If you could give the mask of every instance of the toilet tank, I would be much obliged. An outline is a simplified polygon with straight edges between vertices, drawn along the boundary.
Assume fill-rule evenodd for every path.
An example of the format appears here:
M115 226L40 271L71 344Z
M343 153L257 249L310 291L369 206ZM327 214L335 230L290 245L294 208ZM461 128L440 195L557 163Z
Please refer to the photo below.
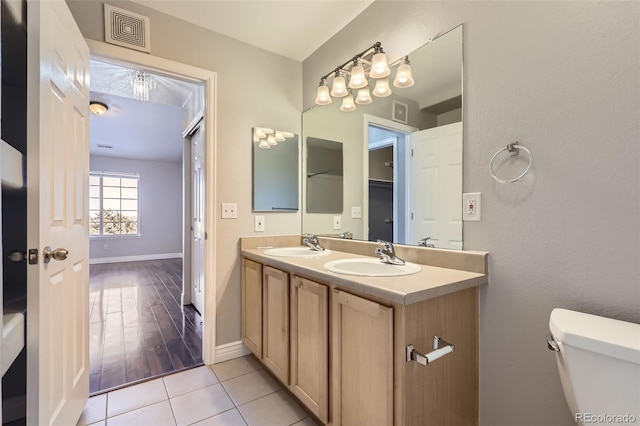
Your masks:
M551 314L549 326L552 334L560 350L556 352L557 363L563 388L567 402L576 422L580 424L598 423L603 424L629 424L640 422L640 325L564 309L554 309Z

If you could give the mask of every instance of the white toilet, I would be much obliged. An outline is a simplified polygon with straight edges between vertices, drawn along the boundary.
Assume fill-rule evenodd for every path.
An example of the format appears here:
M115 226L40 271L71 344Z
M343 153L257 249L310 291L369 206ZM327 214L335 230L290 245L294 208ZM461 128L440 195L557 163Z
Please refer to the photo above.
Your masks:
M556 351L556 357L562 385L567 402L577 424L599 423L604 424L632 424L640 422L640 325L563 309L554 309L551 314L549 325L552 335L547 337L549 348Z

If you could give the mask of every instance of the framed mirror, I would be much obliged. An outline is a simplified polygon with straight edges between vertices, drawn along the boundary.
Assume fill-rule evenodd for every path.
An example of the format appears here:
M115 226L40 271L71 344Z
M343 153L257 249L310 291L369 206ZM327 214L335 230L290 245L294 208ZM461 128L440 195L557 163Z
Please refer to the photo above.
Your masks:
M277 212L298 211L299 199L298 175L299 171L299 139L297 134L265 128L255 127L253 131L253 212Z
M354 112L341 111L339 99L328 105L316 106L303 113L303 137L339 141L343 144L344 178L342 225L340 231L333 228L335 213L324 214L308 211L308 193L303 192L303 217L302 232L333 236L346 231L352 232L354 239L375 240L382 239L401 244L429 246L452 249L462 249L462 159L463 137L462 131L463 29L462 24L412 52L401 52L409 58L415 84L407 88L392 87L392 95L385 97L373 97L373 103L358 106ZM397 69L392 69L392 78Z

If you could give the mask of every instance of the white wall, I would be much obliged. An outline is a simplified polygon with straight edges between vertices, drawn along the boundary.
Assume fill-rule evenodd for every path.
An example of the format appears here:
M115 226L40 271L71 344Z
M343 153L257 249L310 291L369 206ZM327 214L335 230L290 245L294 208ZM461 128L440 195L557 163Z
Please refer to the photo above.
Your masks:
M182 188L183 179L182 162L171 162L138 160L90 155L90 170L94 172L139 173L139 224L141 236L95 237L90 238L90 259L114 257L139 256L162 254L182 253L182 215L183 211ZM108 244L108 250L104 249L104 244Z
M253 235L251 152L252 146L251 129L256 126L283 129L299 134L302 92L301 63L260 49L131 2L109 1L113 5L150 17L151 25L151 54L216 72L218 85L216 118L217 122L217 140L216 189L219 202L238 202L238 220L219 219L216 252L217 270L215 280L217 287L217 316L216 345L239 341L241 334L240 262L238 244L239 237ZM84 36L90 39L104 41L103 1L67 0L68 4ZM259 213L265 216L266 235L300 233L300 212L288 213ZM220 205L208 207L220 209Z
M464 22L464 191L482 193L482 222L464 223L464 249L489 251L489 284L480 291L480 424L485 425L574 425L562 392L553 353L547 350L544 338L552 308L561 307L640 322L640 172L640 78L640 2L423 2L377 1L303 63L304 106L313 105L318 76L362 47L380 39L391 61L416 48L432 37ZM535 159L532 171L520 182L510 185L497 184L488 173L489 159L499 148L516 139L532 150Z

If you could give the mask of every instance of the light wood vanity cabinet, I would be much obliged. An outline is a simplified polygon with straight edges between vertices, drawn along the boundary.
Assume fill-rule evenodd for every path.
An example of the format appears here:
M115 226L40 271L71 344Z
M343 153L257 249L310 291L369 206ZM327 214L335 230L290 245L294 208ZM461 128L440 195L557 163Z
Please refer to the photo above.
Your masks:
M264 266L263 271L263 343L262 360L272 373L285 384L289 385L289 274L268 266Z
M472 287L406 305L378 300L291 274L259 263L243 258L243 328L243 341L273 374L313 413L327 426L419 426L478 425L477 316L477 287ZM433 339L436 335L455 345L455 351L429 365L406 361L406 346L412 344L421 355L433 350Z

